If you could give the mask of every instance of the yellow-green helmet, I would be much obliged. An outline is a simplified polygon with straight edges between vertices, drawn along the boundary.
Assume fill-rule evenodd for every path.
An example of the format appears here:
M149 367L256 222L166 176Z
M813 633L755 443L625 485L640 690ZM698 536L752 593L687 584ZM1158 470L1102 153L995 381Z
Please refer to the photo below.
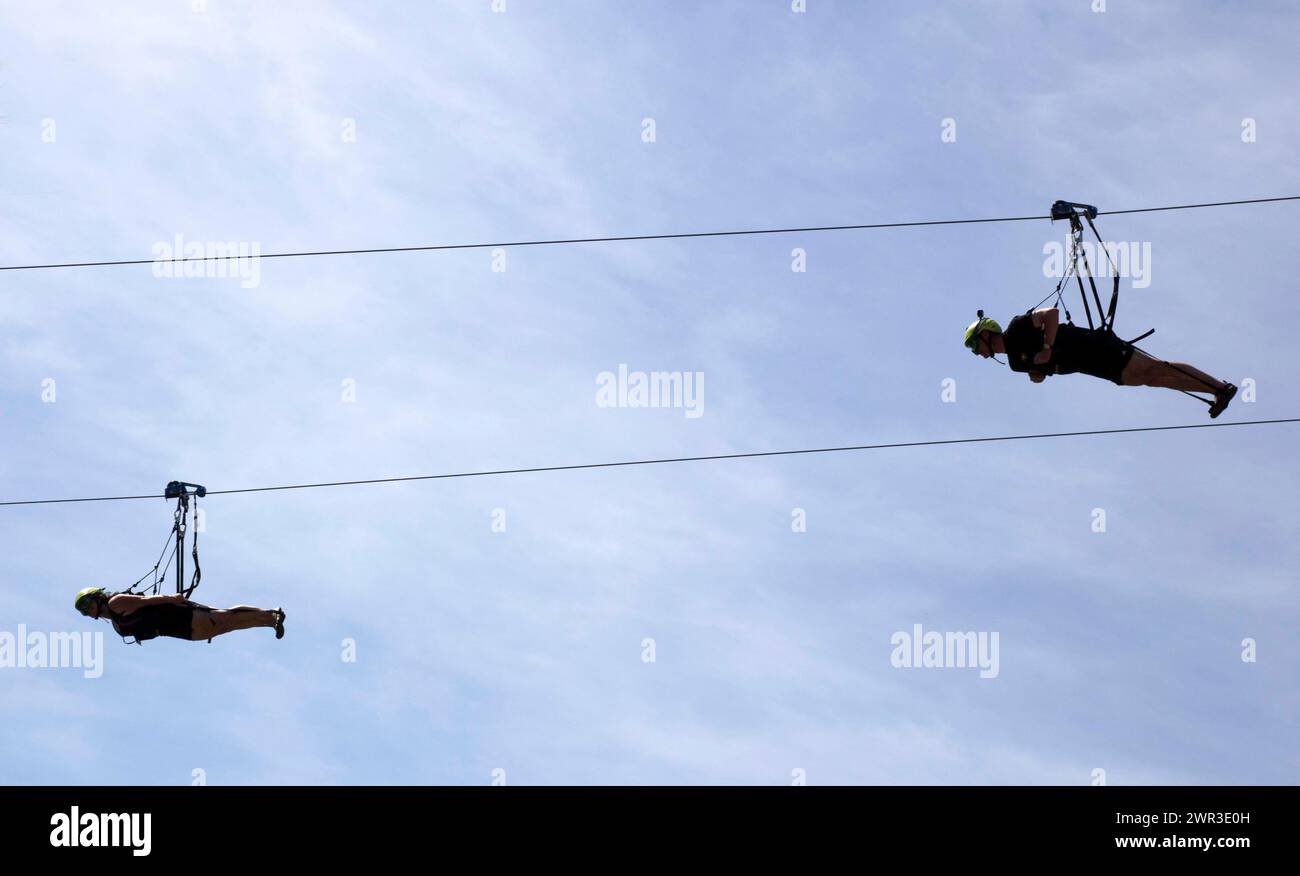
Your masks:
M1000 324L995 320L985 317L982 310L978 312L979 318L967 327L964 334L964 345L973 353L978 354L978 337L985 330L1001 334L1002 330Z
M106 591L101 587L88 587L77 592L74 605L76 610L84 615L87 614L89 607L92 602L95 595L104 593Z

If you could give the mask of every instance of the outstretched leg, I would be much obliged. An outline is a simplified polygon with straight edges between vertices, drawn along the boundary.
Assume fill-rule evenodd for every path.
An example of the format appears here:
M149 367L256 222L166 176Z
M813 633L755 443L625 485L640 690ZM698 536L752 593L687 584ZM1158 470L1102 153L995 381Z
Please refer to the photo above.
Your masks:
M1158 360L1134 348L1132 357L1122 373L1121 380L1124 385L1139 385L1174 389L1188 393L1213 392L1213 401L1201 399L1209 404L1209 417L1216 418L1224 411L1237 392L1237 387L1230 383L1216 379L1186 363L1174 363Z
M1122 373L1123 385L1160 387L1191 392L1210 392L1218 395L1226 390L1229 385L1186 363L1163 362L1135 349L1132 357Z
M229 609L195 609L192 625L192 637L195 641L209 639L238 630L262 627L275 628L280 620L276 611L265 610L250 606L236 606Z

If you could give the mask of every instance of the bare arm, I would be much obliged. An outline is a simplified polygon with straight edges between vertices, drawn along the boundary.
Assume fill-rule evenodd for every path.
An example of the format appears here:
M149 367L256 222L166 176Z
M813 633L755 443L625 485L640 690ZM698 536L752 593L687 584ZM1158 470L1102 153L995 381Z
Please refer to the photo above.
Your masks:
M1055 308L1043 308L1032 312L1031 317L1034 327L1042 329L1044 338L1044 347L1035 357L1034 361L1039 364L1047 362L1051 355L1051 351L1055 343L1059 322L1059 311Z
M143 607L151 605L191 605L192 603L182 597L174 595L141 596L125 594L120 594L112 597L109 601L110 608L120 614L129 614Z

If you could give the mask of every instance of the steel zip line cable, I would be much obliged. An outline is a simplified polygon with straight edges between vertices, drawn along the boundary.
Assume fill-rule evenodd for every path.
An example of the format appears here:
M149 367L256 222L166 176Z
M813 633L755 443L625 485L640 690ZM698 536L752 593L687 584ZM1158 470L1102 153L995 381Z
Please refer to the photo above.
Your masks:
M971 438L943 439L803 449L661 458L610 462L544 466L425 475L393 477L207 491L208 496L407 482L624 467L816 454L946 445L968 444L1053 438L1170 431L1193 429L1300 423L1300 417L1263 420L1092 430ZM157 494L77 498L0 501L0 506L20 506L168 498Z
M638 241L808 233L857 230L1014 222L1049 219L1050 215L1023 216L816 226L592 237L529 240L505 242L402 246L266 253L258 255L258 259L294 258L412 252L420 252ZM128 259L0 266L0 271L25 271L50 269L184 263L189 262L222 261L240 256L192 256L166 259ZM1300 200L1298 195L1107 211L1100 211L1097 215L1113 215L1156 212Z

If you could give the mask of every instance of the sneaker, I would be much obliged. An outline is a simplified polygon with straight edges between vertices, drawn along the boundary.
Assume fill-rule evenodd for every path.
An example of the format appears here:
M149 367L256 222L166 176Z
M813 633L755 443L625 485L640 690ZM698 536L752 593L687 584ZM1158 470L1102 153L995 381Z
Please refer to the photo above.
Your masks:
M1214 404L1209 408L1209 414L1211 418L1217 418L1227 407L1239 389L1234 385L1229 383L1222 389L1216 392Z

